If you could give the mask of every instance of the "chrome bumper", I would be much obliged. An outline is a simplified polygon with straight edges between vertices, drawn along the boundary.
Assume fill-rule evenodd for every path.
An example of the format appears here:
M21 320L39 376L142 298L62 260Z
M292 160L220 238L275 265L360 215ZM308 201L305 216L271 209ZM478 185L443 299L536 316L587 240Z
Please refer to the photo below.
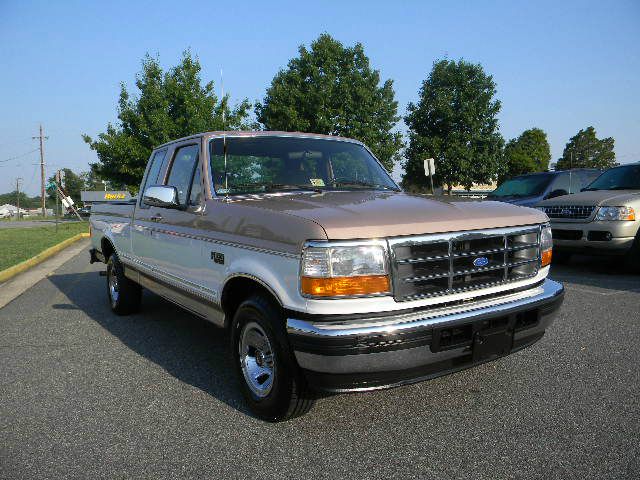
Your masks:
M507 335L512 335L513 341L508 354L538 341L552 322L563 299L564 287L559 283L548 279L538 286L510 294L444 307L422 310L415 312L384 316L374 315L357 318L338 319L328 318L288 318L287 329L297 362L305 372L310 383L318 389L332 391L368 390L418 381L483 363L473 353L474 338L466 339L465 335L472 335L501 321ZM459 336L463 341L443 347L444 338Z

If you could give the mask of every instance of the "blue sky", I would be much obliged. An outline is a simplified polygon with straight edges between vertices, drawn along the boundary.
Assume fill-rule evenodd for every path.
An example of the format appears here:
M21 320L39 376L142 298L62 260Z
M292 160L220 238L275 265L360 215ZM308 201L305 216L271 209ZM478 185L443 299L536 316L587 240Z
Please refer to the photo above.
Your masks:
M95 155L80 138L82 132L94 136L116 119L116 100L121 80L130 85L145 53L157 54L165 68L176 64L187 47L201 59L204 80L213 79L219 89L219 70L223 68L225 88L235 100L246 97L251 101L261 99L274 74L296 55L298 45L307 43L326 31L347 45L362 42L373 66L381 71L382 79L392 78L402 115L408 102L417 100L417 92L435 60L444 57L479 62L494 77L502 105L500 129L506 140L535 125L547 131L555 161L569 138L580 129L593 124L599 137L614 136L618 162L640 161L640 5L639 1L435 2L418 1L234 2L37 2L0 0L0 192L13 190L16 175L24 178L24 187L30 195L39 192L38 154L32 137L41 121L49 138L45 148L48 172L65 166L77 171L87 170ZM5 163L1 160L27 154Z

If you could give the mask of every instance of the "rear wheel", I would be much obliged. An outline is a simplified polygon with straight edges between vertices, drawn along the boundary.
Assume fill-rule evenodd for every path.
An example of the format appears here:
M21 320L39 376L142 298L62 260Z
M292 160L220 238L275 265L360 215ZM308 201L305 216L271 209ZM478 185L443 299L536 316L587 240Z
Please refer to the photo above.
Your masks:
M107 292L111 307L114 312L119 315L125 315L138 311L141 303L141 287L137 284L129 279L124 274L124 269L116 253L113 253L109 258L107 264Z
M306 413L312 407L313 399L306 387L306 383L290 351L280 310L265 294L254 294L240 304L234 316L231 328L231 350L234 367L243 394L251 410L262 419L274 422L289 419Z

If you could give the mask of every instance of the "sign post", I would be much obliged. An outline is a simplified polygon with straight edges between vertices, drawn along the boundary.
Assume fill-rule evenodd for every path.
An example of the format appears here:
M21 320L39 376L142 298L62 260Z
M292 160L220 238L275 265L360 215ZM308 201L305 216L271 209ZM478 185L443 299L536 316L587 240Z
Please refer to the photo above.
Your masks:
M431 194L434 195L433 174L435 174L435 162L433 158L429 158L424 160L424 167L425 175L427 175L428 176L430 180Z

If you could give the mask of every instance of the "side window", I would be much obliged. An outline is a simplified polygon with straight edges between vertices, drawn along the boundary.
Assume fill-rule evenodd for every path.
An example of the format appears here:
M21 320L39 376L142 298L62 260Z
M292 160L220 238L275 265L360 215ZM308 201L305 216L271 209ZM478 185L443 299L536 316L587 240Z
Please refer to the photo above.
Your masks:
M158 151L151 157L148 173L146 177L145 182L140 192L140 198L141 200L147 187L158 184L159 182L159 176L163 169L165 162L167 150L163 148L163 150ZM141 207L145 205L141 201L140 203ZM144 207L148 209L148 206Z
M195 167L197 165L199 149L197 145L189 145L178 149L175 154L166 184L172 186L176 187L178 194L178 201L180 205L185 205L189 194L189 189L191 185Z
M570 190L571 192L570 185L569 174L565 172L560 174L554 181L551 188L550 192L557 190L563 190L570 194Z
M197 163L196 165L195 172L193 178L190 191L189 200L189 205L195 206L201 204L202 200L203 193L202 184L201 169Z

